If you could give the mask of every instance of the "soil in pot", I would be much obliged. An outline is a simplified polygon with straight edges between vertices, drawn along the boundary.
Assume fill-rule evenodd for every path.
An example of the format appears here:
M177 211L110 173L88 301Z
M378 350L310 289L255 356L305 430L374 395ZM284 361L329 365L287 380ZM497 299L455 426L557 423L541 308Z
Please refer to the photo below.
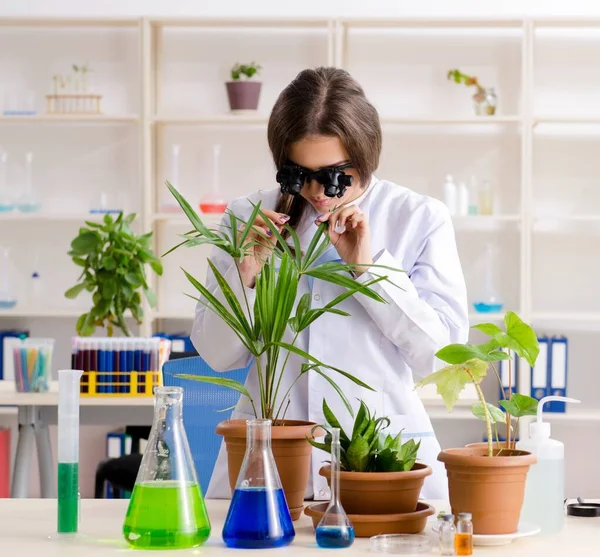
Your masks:
M299 519L302 513L305 492L308 484L312 449L306 438L311 436L311 432L315 424L311 422L286 420L284 425L274 425L271 429L271 446L275 461L293 521ZM227 450L229 483L233 493L244 457L246 449L246 420L230 420L218 423L216 432L224 437ZM320 435L317 429L316 436Z
M340 496L342 505L348 514L370 515L375 514L393 514L414 512L426 477L432 474L432 469L427 465L420 463L416 463L411 471L403 472L353 472L341 471L340 476ZM319 474L325 477L330 483L330 466L325 466L320 469Z
M261 82L253 81L232 81L226 83L226 87L227 91L230 108L233 111L237 111L256 110L258 107L261 88Z
M449 486L450 502L453 514L467 512L472 514L474 530L474 534L510 534L517 531L523 501L527 473L531 465L537 461L535 455L525 451L503 449L500 456L488 457L486 447L469 447L443 450L438 456L438 460L444 463L447 471Z

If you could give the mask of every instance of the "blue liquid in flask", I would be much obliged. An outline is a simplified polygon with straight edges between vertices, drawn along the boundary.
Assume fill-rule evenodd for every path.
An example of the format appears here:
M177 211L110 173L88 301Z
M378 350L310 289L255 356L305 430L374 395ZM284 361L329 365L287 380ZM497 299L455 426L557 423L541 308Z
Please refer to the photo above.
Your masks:
M478 302L474 303L475 310L479 313L500 313L503 309L504 305L501 303L495 303Z
M345 548L349 547L353 544L355 536L354 528L351 526L318 526L316 530L316 540L319 547L328 549L339 548Z
M274 548L286 546L292 542L295 536L295 532L283 490L260 487L258 488L237 488L234 492L222 534L225 544L232 548Z

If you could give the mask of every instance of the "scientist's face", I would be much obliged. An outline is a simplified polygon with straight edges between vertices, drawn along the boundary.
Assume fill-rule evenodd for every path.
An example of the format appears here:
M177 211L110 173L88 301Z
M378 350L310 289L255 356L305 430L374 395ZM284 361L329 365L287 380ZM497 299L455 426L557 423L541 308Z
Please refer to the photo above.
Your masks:
M351 162L344 146L339 137L321 136L309 136L291 145L289 153L289 159L296 164L314 171L324 167L337 166ZM325 196L323 185L316 180L305 183L301 191L300 195L309 202L318 214L325 214L335 207L348 203L360 196L362 188L355 170L350 167L343 172L353 176L352 186L348 187L341 198Z

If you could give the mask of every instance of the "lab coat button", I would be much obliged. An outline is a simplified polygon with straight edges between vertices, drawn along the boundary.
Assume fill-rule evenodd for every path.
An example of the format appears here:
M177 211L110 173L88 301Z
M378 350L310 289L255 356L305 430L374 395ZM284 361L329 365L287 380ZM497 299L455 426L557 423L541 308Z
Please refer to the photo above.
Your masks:
M317 301L321 300L320 299L320 295L319 294L315 294L314 296L314 300Z
M320 489L319 494L321 497L325 496L325 492L324 490L321 490Z

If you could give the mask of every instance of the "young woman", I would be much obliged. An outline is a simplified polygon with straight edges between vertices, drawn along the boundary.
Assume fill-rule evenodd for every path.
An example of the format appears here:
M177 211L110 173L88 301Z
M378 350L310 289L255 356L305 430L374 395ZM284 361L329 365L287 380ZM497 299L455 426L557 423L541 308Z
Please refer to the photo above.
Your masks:
M337 375L335 379L348 397L356 406L361 398L376 415L390 417L389 433L402 432L403 439L421 440L419 460L433 467L433 474L427 478L422 496L433 500L447 497L445 470L436 460L440 447L427 414L414 386L414 380L435 370L435 351L451 342L464 342L469 334L466 290L449 213L441 202L374 176L381 152L382 134L378 114L366 97L361 87L347 72L333 67L302 71L281 93L271 113L267 137L277 171L278 187L234 200L229 209L245 221L251 214L253 203L260 202L266 216L278 225L289 224L299 233L303 250L307 246L320 223L327 221L332 245L327 257L358 265L354 280L368 282L378 270L370 265L382 265L405 272L385 271L390 280L372 286L388 303L378 302L357 294L337 306L350 314L350 318L326 313L300 334L297 345L325 363L348 371L376 389L370 392ZM200 355L216 370L224 371L247 366L250 355L227 325L199 303L191 337ZM321 402L325 397L346 431L351 430L352 419L332 387L320 376L308 372L293 388L286 417L325 424ZM270 246L265 242L255 248L255 257L246 257L239 265L241 283L234 261L219 249L210 257L242 300L244 292L252 304L256 278ZM222 447L206 496L223 499L230 496L225 452ZM300 284L299 295L311 291L313 309L326 304L341 292L337 286L316 280ZM326 456L315 449L308 495L320 500L328 497L327 481L317 474ZM285 392L300 370L302 358L291 355L281 391ZM232 417L246 419L254 417L248 402L241 400ZM256 374L250 371L246 387L255 398L259 390ZM271 232L259 218L253 225L265 235ZM218 293L214 278L209 274L207 285Z

